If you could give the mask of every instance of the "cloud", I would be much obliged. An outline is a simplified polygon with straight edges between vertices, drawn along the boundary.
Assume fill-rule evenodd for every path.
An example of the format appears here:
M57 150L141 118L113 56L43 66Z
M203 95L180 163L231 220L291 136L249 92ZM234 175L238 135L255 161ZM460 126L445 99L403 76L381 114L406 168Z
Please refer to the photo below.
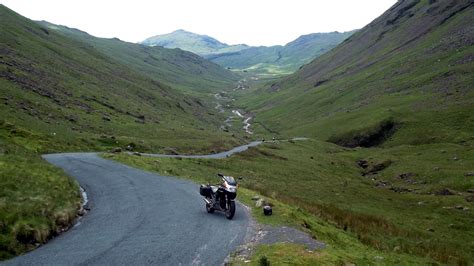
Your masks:
M28 0L0 0L2 4L29 18L36 20L46 20L50 22L80 29L99 37L115 37L132 42L137 42L154 35L166 33L179 29L184 29L194 32L211 36L229 44L242 43L253 45L264 45L285 44L301 35L315 32L346 31L363 27L382 13L397 1L395 0L361 0L357 1L345 0L333 0L329 1L315 0L190 0L155 1L138 0L132 1L94 1L90 0L72 1L44 0L40 1Z

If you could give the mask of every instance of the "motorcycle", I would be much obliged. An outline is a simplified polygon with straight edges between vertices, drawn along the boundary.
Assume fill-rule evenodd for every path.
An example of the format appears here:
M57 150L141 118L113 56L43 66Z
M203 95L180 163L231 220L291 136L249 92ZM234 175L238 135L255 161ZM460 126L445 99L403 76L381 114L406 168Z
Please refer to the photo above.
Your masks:
M235 213L235 200L237 193L237 184L235 180L232 176L225 176L221 174L217 174L221 179L222 183L218 185L213 186L208 184L200 186L200 193L204 198L206 210L209 213L214 213L214 211L221 211L225 213L226 218L230 220L234 217Z

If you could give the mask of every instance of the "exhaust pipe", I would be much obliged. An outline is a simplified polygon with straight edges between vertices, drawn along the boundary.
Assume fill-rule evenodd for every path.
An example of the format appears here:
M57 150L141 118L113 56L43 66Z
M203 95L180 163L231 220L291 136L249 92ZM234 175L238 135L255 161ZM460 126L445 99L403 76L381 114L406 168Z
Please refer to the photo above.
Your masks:
M212 205L212 204L207 198L203 198L203 199L206 203L207 204Z

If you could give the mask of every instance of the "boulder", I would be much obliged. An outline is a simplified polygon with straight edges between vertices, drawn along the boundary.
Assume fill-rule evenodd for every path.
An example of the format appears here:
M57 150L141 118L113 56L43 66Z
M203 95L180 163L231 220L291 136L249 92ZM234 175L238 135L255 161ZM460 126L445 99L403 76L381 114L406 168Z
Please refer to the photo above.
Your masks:
M433 193L436 195L441 196L446 196L455 195L455 193L451 190L447 188L443 188L445 189L442 189Z
M258 207L260 207L266 205L266 201L262 198L258 199L255 206Z
M466 196L465 199L467 202L474 202L474 195L468 195L470 196Z
M119 147L115 147L117 148L114 148L109 152L114 153L118 153L122 152L122 149Z

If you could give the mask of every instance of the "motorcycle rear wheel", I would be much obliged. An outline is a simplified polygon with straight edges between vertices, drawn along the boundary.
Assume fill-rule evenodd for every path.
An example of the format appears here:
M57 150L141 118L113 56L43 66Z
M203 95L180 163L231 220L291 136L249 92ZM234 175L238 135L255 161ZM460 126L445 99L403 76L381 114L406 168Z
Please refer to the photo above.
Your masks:
M234 201L230 201L228 204L227 208L225 212L225 214L226 218L230 220L234 217L235 213L235 203Z

